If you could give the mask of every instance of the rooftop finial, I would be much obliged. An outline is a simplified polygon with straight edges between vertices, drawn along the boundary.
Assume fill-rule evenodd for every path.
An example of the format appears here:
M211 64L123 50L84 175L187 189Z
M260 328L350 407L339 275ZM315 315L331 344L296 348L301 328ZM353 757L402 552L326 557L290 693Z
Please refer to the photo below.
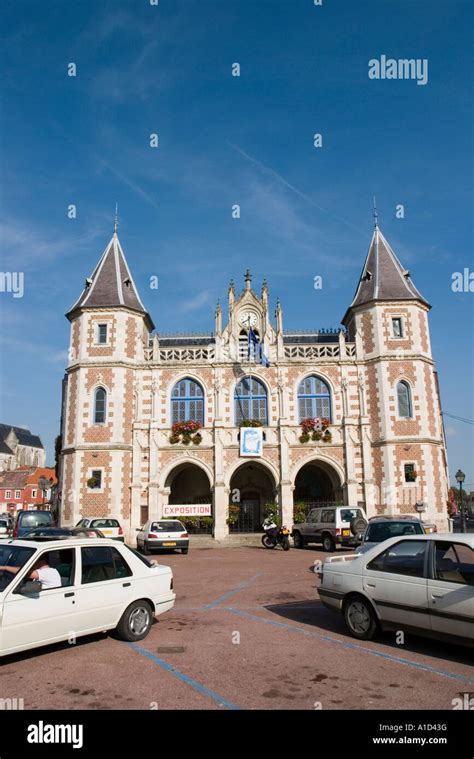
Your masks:
M245 286L247 290L250 290L251 289L251 285L252 277L250 272L248 268L245 274Z
M114 234L117 234L118 226L118 203L116 202L115 216L114 225Z
M374 222L374 226L376 230L378 227L378 214L377 212L376 199L374 195L373 200L373 206Z

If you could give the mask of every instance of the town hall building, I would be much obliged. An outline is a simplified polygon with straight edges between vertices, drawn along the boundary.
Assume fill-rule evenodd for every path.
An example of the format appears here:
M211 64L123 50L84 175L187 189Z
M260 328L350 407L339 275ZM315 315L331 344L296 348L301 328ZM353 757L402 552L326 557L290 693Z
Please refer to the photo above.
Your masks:
M445 530L448 483L447 461L437 375L431 352L427 304L376 224L355 295L342 319L342 329L316 332L285 330L281 303L272 310L266 281L257 292L247 271L242 290L229 283L226 321L218 303L212 332L197 334L166 335L157 330L138 293L116 231L68 316L71 325L69 359L63 386L61 480L61 513L63 525L75 524L82 516L109 516L118 518L130 540L146 519L182 513L202 518L193 529L208 531L221 541L231 534L259 531L267 508L279 508L284 523L291 527L294 506L341 503L364 507L369 515L422 513L423 519Z

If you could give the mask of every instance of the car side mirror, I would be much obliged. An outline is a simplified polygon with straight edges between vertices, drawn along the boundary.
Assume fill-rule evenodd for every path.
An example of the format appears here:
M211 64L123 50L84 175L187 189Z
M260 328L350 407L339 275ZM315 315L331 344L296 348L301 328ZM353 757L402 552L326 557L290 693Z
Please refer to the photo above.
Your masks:
M42 589L42 582L35 580L27 580L20 585L19 592L20 594L26 596L37 595Z

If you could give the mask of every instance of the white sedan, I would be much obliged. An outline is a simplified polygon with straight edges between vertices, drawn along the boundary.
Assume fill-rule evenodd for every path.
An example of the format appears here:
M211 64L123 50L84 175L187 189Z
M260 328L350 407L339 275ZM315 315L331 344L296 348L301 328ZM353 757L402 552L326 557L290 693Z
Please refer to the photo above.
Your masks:
M379 629L403 630L473 646L474 642L474 534L433 534L395 537L378 544L364 554L332 557L326 560L320 573L321 583L319 594L321 600L326 606L342 611L348 629L352 636L359 639L372 639Z
M74 642L77 637L114 629L121 639L128 641L139 641L149 633L154 617L172 608L175 601L172 572L169 567L150 562L122 544L110 539L81 539L73 538L59 541L37 542L29 540L3 540L0 545L0 656L66 640Z

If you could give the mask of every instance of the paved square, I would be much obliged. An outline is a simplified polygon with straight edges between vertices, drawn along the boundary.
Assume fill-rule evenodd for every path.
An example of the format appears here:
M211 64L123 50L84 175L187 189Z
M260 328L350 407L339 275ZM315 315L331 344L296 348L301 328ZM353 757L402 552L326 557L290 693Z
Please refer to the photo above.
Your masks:
M104 634L80 639L76 645L61 644L5 658L2 663L2 697L24 698L25 709L108 709L119 708L142 709L339 709L452 709L452 701L459 693L474 692L473 652L469 649L407 635L404 646L395 645L395 635L387 634L373 642L359 642L347 635L342 617L322 607L315 590L320 582L312 570L315 561L327 556L318 550L269 551L259 547L193 550L186 556L170 553L156 558L173 568L177 601L174 609L161 617L141 644L126 644Z

